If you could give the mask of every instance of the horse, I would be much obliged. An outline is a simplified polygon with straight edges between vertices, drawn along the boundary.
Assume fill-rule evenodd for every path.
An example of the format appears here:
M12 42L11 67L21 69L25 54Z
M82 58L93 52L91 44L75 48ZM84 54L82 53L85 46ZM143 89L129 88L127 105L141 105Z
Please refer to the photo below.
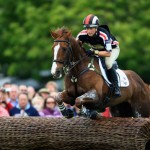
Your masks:
M103 112L106 107L116 106L124 102L130 104L132 111L134 117L149 117L150 113L150 99L149 88L147 84L142 80L138 74L131 70L121 70L127 77L129 81L129 85L126 87L120 87L121 93L121 97L115 97L110 94L110 88L107 83L104 79L98 63L98 58L93 56L91 57L87 56L84 49L81 45L72 35L71 31L65 27L61 27L54 31L49 32L54 40L52 47L53 63L52 61L51 73L54 78L58 79L64 77L65 88L64 91L60 92L56 98L62 112L65 109L62 104L64 102L73 106L74 104L80 110L81 114L87 117L92 118L92 114L94 117L99 113L96 112Z

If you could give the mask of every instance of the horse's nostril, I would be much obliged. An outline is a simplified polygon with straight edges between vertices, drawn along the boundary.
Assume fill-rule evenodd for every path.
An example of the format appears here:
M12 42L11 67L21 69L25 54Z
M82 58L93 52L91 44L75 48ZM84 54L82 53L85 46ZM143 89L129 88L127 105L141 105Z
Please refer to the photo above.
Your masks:
M63 77L62 76L62 71L61 70L57 70L55 73L54 75L53 73L53 76L55 79Z
M56 73L56 75L60 75L61 71L60 73L60 70L57 70Z

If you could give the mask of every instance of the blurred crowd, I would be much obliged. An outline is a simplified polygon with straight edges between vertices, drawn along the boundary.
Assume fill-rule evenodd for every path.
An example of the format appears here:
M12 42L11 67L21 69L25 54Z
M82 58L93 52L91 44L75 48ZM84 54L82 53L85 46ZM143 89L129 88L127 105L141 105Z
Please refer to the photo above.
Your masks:
M58 88L56 82L52 81L50 81L46 83L45 86L37 91L32 86L20 85L19 86L15 84L8 83L4 83L0 89L0 117L5 116L13 116L17 117L31 116L51 117L63 117L56 102L55 97L58 93ZM64 103L67 109L71 109L73 111L74 115L74 117L77 116L79 109L74 106L69 105ZM105 112L102 115L106 117L111 117L111 115L108 108L107 108Z
M4 83L3 85L0 89L0 116L32 116L51 117L62 117L62 115L60 111L56 102L55 97L56 96L58 92L58 88L56 82L52 81L48 81L45 86L37 91L32 86L20 85L19 86L15 84L8 83ZM67 104L65 104L66 107L73 110L75 117L77 114L77 113L75 108Z

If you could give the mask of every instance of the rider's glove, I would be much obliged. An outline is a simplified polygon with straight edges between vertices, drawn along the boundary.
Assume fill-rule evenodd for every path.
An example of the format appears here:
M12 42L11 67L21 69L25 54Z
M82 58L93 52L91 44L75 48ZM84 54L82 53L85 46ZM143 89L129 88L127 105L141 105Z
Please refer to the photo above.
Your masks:
M93 56L94 55L94 51L88 50L86 50L86 54L89 56Z
M99 53L98 49L97 51L96 49L94 52L95 55L98 55Z

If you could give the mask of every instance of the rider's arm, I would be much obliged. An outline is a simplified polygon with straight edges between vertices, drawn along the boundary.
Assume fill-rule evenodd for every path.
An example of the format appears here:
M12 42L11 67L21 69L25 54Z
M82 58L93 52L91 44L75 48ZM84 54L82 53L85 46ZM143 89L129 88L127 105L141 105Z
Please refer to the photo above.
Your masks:
M97 50L94 52L96 56L97 55L103 57L110 57L111 55L112 48L110 35L108 31L104 30L101 30L99 35L101 39L102 37L103 40L104 50L100 51Z
M111 55L111 51L100 51L96 50L94 51L95 55L97 55L103 57L110 57Z
M100 51L96 50L94 53L99 56L104 57L110 57L111 55L112 48L111 43L111 41L109 40L105 40L105 47L104 51Z

